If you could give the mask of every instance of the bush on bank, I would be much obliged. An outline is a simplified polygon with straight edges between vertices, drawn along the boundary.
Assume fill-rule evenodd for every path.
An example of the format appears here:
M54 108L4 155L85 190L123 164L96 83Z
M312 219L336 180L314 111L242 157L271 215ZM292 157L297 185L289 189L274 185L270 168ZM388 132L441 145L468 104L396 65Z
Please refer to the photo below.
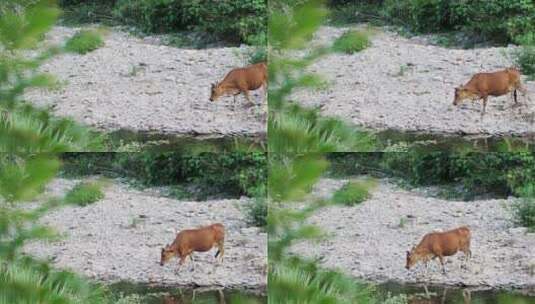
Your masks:
M350 154L340 153L329 155L332 164L330 170L331 174L342 176L362 174L397 177L414 186L421 186L460 183L467 189L474 193L491 193L502 196L512 195L526 197L535 196L535 191L529 191L535 183L535 153L524 152L520 153L457 153L435 152L430 153L408 152L406 153L360 153Z
M112 177L126 177L146 186L176 185L183 184L192 184L199 188L198 194L204 197L196 197L202 199L214 195L221 195L231 197L239 197L243 195L254 197L260 197L265 196L266 190L267 170L266 155L261 152L244 152L185 154L174 152L159 153L149 152L142 152L138 153L70 153L62 155L63 165L63 174L67 176L81 176L97 174Z
M334 18L341 19L347 22L358 22L366 21L387 23L401 26L414 33L432 33L459 30L478 38L499 43L507 43L511 42L520 43L527 36L532 35L535 31L535 2L522 0L475 0L471 1L457 0L373 0L357 1L332 0L328 2L333 10Z
M186 1L180 0L101 0L88 2L79 0L62 0L60 3L65 12L64 19L69 23L99 22L124 24L134 26L147 33L166 33L190 30L211 34L220 39L234 43L245 43L257 45L266 43L267 21L267 0L212 0L198 1L190 0Z

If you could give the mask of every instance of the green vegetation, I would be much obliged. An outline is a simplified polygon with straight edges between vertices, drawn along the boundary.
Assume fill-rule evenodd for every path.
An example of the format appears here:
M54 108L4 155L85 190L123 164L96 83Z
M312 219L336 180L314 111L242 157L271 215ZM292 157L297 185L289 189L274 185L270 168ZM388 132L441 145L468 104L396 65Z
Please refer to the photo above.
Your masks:
M525 227L527 227L530 232L535 232L535 199L531 198L523 198L518 200L515 204L512 205L512 212L515 220L518 225Z
M307 200L303 208L294 206L293 202L302 202L330 165L320 152L335 151L361 151L373 149L375 145L374 138L337 119L322 117L316 109L309 109L293 104L289 97L295 89L314 89L323 85L320 78L304 71L318 58L329 53L332 49L313 49L303 57L288 59L283 53L293 50L305 48L310 38L323 22L328 13L320 1L270 1L270 10L269 39L271 47L269 57L269 72L270 82L269 101L268 142L270 151L269 158L268 190L269 206L267 231L269 236L268 250L269 254L268 295L269 303L378 303L372 287L358 282L336 271L325 270L318 266L317 261L311 261L290 252L289 248L298 242L317 241L323 234L319 228L308 223L308 219L322 208L336 203L331 200Z
M0 303L20 304L33 303L107 303L107 299L101 288L70 272L52 270L48 265L24 256L22 248L28 243L33 241L57 239L57 235L48 227L40 224L42 217L67 204L63 199L57 197L45 198L33 208L28 208L25 203L35 201L58 172L60 165L55 152L100 150L102 146L101 138L88 129L69 120L55 118L46 110L40 109L24 103L24 94L31 89L53 89L58 85L53 76L41 72L41 66L49 59L62 51L59 47L44 47L41 43L46 34L54 24L60 11L47 0L29 0L27 1L4 1L0 6L0 150L0 156Z
M72 189L68 191L65 197L65 201L69 204L75 204L81 206L85 206L91 204L104 198L104 194L101 189L101 184L98 182L81 182L76 184Z
M369 181L353 181L347 183L341 188L334 193L333 197L333 201L337 204L352 206L361 203L366 200L370 197L369 189L373 186L373 182Z
M58 8L48 5L48 1L30 1L24 9L15 5L15 9L7 10L0 17L0 135L0 150L4 152L50 152L73 151L93 151L103 149L102 138L86 128L75 123L68 119L61 119L51 116L48 111L37 108L23 102L24 93L30 89L57 89L58 83L53 76L42 72L40 68L46 61L61 52L60 48L54 46L37 50L35 56L28 58L28 50L35 50L44 37L46 32L53 26L59 13Z
M266 45L267 27L267 0L223 0L219 1L145 0L100 0L91 2L75 0L62 0L61 5L66 11L64 19L67 24L76 24L92 22L100 22L105 24L116 25L120 24L133 26L145 33L174 33L186 31L200 32L207 36L227 41L231 43L247 43L253 45Z
M525 197L534 195L529 190L535 182L535 153L524 152L508 153L484 153L409 152L403 153L332 154L328 156L333 163L330 172L337 176L347 176L363 174L368 174L381 177L388 176L397 177L405 183L412 186L445 185L458 184L470 190L466 195L465 199L470 199L479 194L492 194L503 197L510 195Z
M361 51L370 46L370 42L368 36L368 34L361 31L350 30L347 31L334 42L333 47L333 51L351 54Z
M0 272L0 303L4 304L13 303L86 303L91 304L101 303L104 298L105 294L104 290L97 286L92 285L76 275L65 271L56 271L51 269L45 264L27 259L16 263L6 263L0 260L2 267L2 272Z
M518 43L535 32L535 5L532 1L516 0L478 0L474 1L452 0L367 0L363 1L330 1L330 5L333 9L333 13L330 19L332 23L337 24L363 22L369 22L382 25L386 24L400 26L406 31L414 33L440 33L452 31L461 31L471 36L471 40L478 41L491 41L503 44L513 42Z
M104 42L98 32L94 30L80 30L72 37L68 40L65 46L65 51L81 54L85 54L89 52L93 51L104 45Z
M188 197L200 200L204 200L211 196L219 196L237 198L243 195L253 197L265 197L267 176L267 162L265 153L259 152L237 152L224 153L188 153L170 152L160 153L150 152L128 153L71 153L63 154L62 158L64 163L63 174L70 177L75 177L91 175L101 175L111 177L127 177L131 182L141 186L162 186L166 185L175 186L176 192L180 198ZM176 186L186 184L196 186L176 188Z
M355 282L349 277L339 272L326 270L317 267L315 262L294 260L289 262L289 265L275 266L269 278L269 303L373 303L373 287Z
M527 75L530 80L535 80L535 45L525 45L515 52L513 54L514 59L517 65L521 68L522 74Z
M265 197L256 197L254 201L250 204L246 206L246 210L245 210L249 224L259 227L265 227L267 224L267 218L268 210L267 201Z

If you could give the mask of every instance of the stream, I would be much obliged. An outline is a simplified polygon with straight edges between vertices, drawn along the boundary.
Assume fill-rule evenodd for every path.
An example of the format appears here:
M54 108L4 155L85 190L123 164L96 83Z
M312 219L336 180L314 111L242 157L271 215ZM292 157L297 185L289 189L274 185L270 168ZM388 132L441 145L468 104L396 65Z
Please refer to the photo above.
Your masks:
M499 290L464 288L456 287L434 286L430 286L401 284L393 282L378 285L378 290L383 301L387 298L388 295L394 296L402 294L406 295L408 300L407 304L531 304L535 303L535 287L530 290L521 290L517 291L511 290Z
M194 289L190 288L178 288L158 286L149 286L142 284L138 284L127 282L119 282L110 285L108 287L117 300L123 298L121 303L166 304L189 304L193 303L204 304L221 304L234 303L237 299L248 300L252 300L260 304L267 303L267 297L258 291L244 290L209 289L201 288Z
M390 129L374 133L382 150L389 146L406 143L411 150L416 150L422 152L447 151L451 152L460 151L489 152L501 152L524 151L535 151L535 135L523 137L501 136L480 136L458 135L409 132Z
M140 146L142 150L153 151L198 151L209 152L232 151L241 148L257 150L263 150L265 145L265 136L253 136L249 137L241 136L199 136L189 135L191 136L146 132L140 132L122 129L107 134L111 148L110 150L115 151L119 146L127 144L136 144Z

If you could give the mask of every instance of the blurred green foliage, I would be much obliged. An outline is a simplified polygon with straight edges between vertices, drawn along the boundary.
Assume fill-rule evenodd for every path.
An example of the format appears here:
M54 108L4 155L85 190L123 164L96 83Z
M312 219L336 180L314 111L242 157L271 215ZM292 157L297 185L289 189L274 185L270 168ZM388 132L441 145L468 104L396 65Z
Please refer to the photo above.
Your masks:
M47 110L39 109L24 102L24 93L30 89L52 89L58 86L57 82L53 76L40 71L40 67L49 59L62 51L57 47L43 47L40 43L44 38L45 33L53 26L60 11L46 0L29 2L28 6L6 10L0 17L0 151L7 152L42 152L81 151L99 150L103 148L102 139L89 130L75 123L69 119L61 119L51 116ZM30 56L29 50L33 51Z
M57 84L53 76L40 72L42 64L61 51L59 47L46 47L41 42L56 21L59 11L52 1L42 0L30 1L4 1L0 6L0 151L0 189L0 303L102 303L106 300L103 296L100 289L69 272L59 272L49 269L47 263L41 263L25 256L22 252L24 245L31 241L56 239L56 235L51 229L39 223L42 217L52 211L65 205L65 201L58 197L45 198L39 197L47 185L57 175L60 165L56 155L50 152L84 151L102 148L101 138L85 128L67 119L59 119L51 116L47 110L39 109L24 102L24 94L31 89L47 89L56 88ZM28 205L24 203L33 202L39 198L40 203Z
M269 75L270 79L268 132L269 156L268 193L269 205L267 233L269 238L268 245L269 271L268 286L268 303L376 303L372 288L359 283L353 279L336 271L325 270L318 266L318 261L311 261L291 252L290 248L297 243L309 241L316 241L323 236L322 231L314 225L308 223L308 219L322 208L336 203L334 201L309 198L303 202L330 164L321 153L329 151L372 150L375 143L372 137L337 119L322 117L316 109L307 109L291 102L289 96L296 90L314 89L320 87L323 82L318 76L306 72L306 68L322 56L330 52L332 48L310 49L308 43L325 19L328 13L322 1L270 1L269 41L270 45L269 62ZM296 57L296 51L306 49L305 55ZM295 202L303 203L297 206Z
M284 2L273 1L270 15L269 32L270 51L269 56L269 94L268 145L269 151L289 153L343 151L369 151L375 148L376 142L373 136L337 118L324 117L320 115L318 109L309 109L292 102L290 97L295 91L309 89L320 89L326 85L319 75L306 72L307 68L318 59L332 51L331 47L319 48L309 48L309 42L313 35L324 22L328 12L324 6L318 6L319 1L309 1L302 5L288 5ZM296 57L296 51L308 48L304 55Z

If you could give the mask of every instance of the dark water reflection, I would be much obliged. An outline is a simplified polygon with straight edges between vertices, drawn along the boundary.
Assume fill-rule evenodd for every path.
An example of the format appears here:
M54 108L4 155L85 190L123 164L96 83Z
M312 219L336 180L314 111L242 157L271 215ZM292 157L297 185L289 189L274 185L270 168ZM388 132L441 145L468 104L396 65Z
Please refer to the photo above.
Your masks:
M211 152L232 151L237 149L260 150L265 150L265 135L261 135L249 137L239 136L216 137L200 136L191 136L167 134L161 134L149 132L136 132L128 130L119 130L108 134L110 150L114 151L122 145L134 143L140 145L142 150L155 151L181 151L186 152L190 151L205 152Z
M429 286L403 285L395 283L386 283L378 286L382 299L386 298L388 294L393 295L398 295L403 294L407 295L409 304L535 304L535 287L531 290L517 291L495 290L476 290L468 288L464 288L437 286Z
M407 143L411 149L422 152L443 151L456 152L465 151L488 152L508 152L521 150L524 151L535 151L535 133L530 136L521 137L501 136L488 137L482 136L446 135L442 134L426 134L410 132L405 132L393 130L387 130L375 133L382 148L401 143Z
M214 289L195 289L149 286L141 284L137 284L126 282L120 282L108 286L117 301L121 299L122 303L129 303L128 299L132 299L132 303L161 304L220 304L243 303L258 303L260 304L267 303L267 297L258 292L240 290Z

